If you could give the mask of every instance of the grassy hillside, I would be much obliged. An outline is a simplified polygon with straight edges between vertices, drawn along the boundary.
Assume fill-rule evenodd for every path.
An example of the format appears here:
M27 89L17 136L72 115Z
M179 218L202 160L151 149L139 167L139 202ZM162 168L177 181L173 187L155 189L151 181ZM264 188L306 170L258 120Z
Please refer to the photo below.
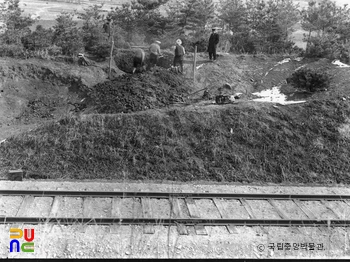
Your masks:
M173 109L157 111L151 110L139 113L108 115L89 115L82 118L69 117L43 125L36 130L10 138L0 146L0 171L4 172L11 168L22 168L27 171L27 178L74 179L90 179L94 178L146 180L151 179L185 181L203 180L218 181L262 182L339 183L350 183L350 102L335 99L314 100L302 105L276 107L270 104L260 104L250 103L222 106L209 106L201 108Z

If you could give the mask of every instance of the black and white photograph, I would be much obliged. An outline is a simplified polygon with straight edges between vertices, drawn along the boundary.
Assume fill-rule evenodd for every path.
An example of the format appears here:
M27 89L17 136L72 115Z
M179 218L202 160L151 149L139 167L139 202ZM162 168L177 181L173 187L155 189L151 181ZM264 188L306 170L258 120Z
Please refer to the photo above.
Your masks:
M0 259L239 259L244 260L291 259L320 261L324 259L350 259L350 0L0 0Z

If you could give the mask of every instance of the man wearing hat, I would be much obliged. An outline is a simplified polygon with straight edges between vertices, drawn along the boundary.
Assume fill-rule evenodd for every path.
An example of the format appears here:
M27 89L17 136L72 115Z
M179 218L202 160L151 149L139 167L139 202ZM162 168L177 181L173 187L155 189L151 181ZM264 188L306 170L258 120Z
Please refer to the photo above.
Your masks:
M213 57L214 62L215 61L217 57L216 53L216 49L217 45L219 42L219 36L216 32L217 27L213 27L215 28L212 28L212 34L210 35L208 47L209 58L211 61Z
M155 41L155 42L151 44L149 49L150 53L150 67L152 67L156 65L158 61L158 58L162 56L160 49L160 46L158 46L162 43L159 41Z
M181 45L182 43L181 39L177 39L176 42L175 51L175 55L173 65L175 68L178 64L180 67L180 72L182 75L183 71L183 63L185 51L184 47Z

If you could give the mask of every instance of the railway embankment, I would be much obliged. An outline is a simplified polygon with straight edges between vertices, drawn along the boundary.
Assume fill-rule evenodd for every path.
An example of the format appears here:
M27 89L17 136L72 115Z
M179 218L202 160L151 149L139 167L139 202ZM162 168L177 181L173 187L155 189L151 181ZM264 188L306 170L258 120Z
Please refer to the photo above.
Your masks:
M86 110L75 113L54 114L59 107L51 106L46 100L41 103L28 103L24 112L16 115L18 121L25 116L31 117L36 112L43 113L32 122L36 125L32 130L8 137L0 146L0 172L4 177L10 169L22 169L25 173L24 179L70 179L153 180L186 182L191 181L286 183L298 183L349 184L350 153L349 126L350 113L348 77L348 67L339 67L325 59L314 60L286 59L262 56L238 56L225 54L215 63L206 63L197 70L198 86L191 86L185 76L176 75L163 69L136 75L122 75L111 81L102 80L105 73L101 68L101 78L95 78L91 67L76 67L77 72L85 72L87 89ZM332 76L329 89L309 94L301 93L284 80L301 66L323 70ZM197 102L202 91L198 93L196 98L189 98L192 91L199 91L204 85L213 95L223 83L215 78L230 82L231 92L242 91L244 96L230 105L217 105L210 100ZM285 105L277 102L258 102L251 99L254 93L274 84L281 84L281 90L290 98L303 94L305 103ZM20 65L26 62L17 62L14 78L41 81L46 74L28 65L22 70ZM21 86L21 93L23 97L32 90L45 90L45 81L41 85ZM11 86L28 83L13 80L6 85L7 99L11 96L19 103L14 91L10 94ZM55 91L63 92L68 86L52 87ZM62 70L68 74L71 69L66 66ZM25 77L23 71L30 75ZM52 96L59 97L55 92Z

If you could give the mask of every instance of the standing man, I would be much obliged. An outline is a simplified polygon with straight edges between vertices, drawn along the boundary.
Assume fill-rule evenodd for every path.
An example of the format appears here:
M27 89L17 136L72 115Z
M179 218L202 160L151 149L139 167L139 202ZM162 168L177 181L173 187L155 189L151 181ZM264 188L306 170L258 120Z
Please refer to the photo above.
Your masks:
M183 74L183 63L185 52L185 50L183 46L181 45L182 43L181 39L177 39L176 42L175 51L175 55L173 63L173 65L175 68L178 64L180 67L180 73Z
M140 48L139 48L135 50L134 58L133 59L133 70L132 72L133 74L137 71L135 70L141 71L139 72L145 71L144 60L145 62L145 52Z
M155 67L153 66L157 65L158 60L162 55L160 50L160 46L158 46L162 43L159 41L155 41L155 42L151 44L149 49L150 53L150 67Z
M111 31L111 18L109 17L107 17L107 21L103 24L103 28L105 33L108 34L108 38L110 37Z
M217 57L216 52L217 45L219 42L219 36L216 32L217 27L216 29L215 27L213 28L212 29L212 34L210 35L209 42L208 46L209 58L211 61L213 57L214 62L215 61Z

